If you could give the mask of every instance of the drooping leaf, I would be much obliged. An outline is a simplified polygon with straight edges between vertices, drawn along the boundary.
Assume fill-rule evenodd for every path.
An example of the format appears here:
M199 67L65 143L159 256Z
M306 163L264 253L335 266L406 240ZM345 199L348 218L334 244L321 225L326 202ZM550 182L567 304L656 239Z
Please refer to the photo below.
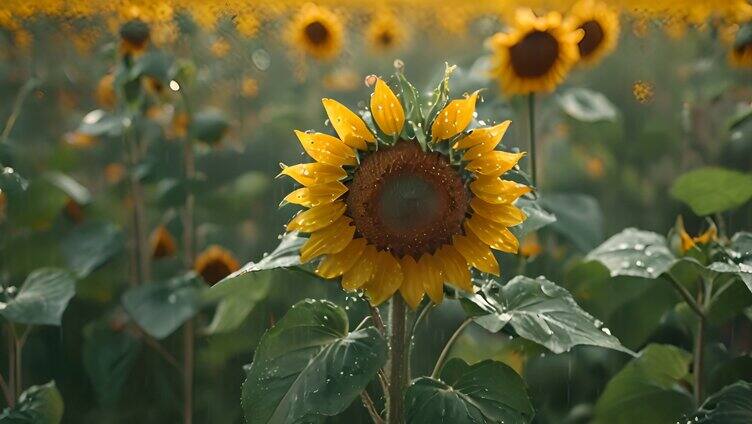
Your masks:
M406 393L405 405L406 411L406 424L423 424L442 423L465 424L497 423L522 424L531 422L534 412L523 381L514 370L502 362L486 360L470 366L461 359L455 358L445 364L439 380L428 377L422 377L413 381Z
M125 292L122 298L122 305L131 318L147 333L153 337L161 339L170 335L186 321L194 316L199 311L203 304L202 294L205 290L205 286L193 272L161 282L149 283L135 287Z
M686 418L682 421L701 424L747 424L752 422L752 383L739 381L722 389L717 393L709 397L697 411L692 415Z
M307 423L322 422L324 417L336 415L343 411L356 399L385 363L387 351L386 341L375 327L369 327L350 332L347 316L344 310L331 302L308 299L297 304L271 329L263 336L255 353L253 363L247 368L247 377L243 385L241 401L247 423Z
M0 314L6 319L14 323L34 325L60 325L63 314L70 300L75 295L75 282L72 276L66 270L51 268L43 268L33 271L27 278L16 295L6 292L10 297L0 308Z
M673 198L688 204L697 215L704 216L736 208L747 202L752 196L752 174L715 167L705 167L681 175L674 183L670 191Z
M87 276L93 271L105 264L109 260L114 257L123 249L124 239L121 229L109 222L97 221L90 221L75 228L61 243L61 249L66 259L69 268L76 273L79 278L83 278Z
M609 382L595 407L595 422L599 424L667 423L674 422L693 407L692 395L679 383L689 375L689 364L692 358L688 353L674 346L651 344L642 351L617 374Z
M616 121L618 117L618 112L615 106L601 93L585 88L578 87L569 89L557 98L559 105L566 114L577 120L585 122L612 121Z
M541 206L548 211L556 216L556 222L552 223L552 228L569 239L577 247L583 251L589 251L603 241L603 214L597 200L591 196L580 194L547 193L540 197Z
M632 228L628 228L610 238L587 255L585 260L592 260L601 262L608 268L612 276L618 276L623 275L650 278L656 278L671 268L676 259L669 249L665 237L653 232L643 231Z
M498 332L508 324L522 337L540 344L556 353L562 353L578 345L593 345L631 353L628 349L624 348L617 338L601 329L602 323L580 308L567 290L542 277L535 279L522 276L517 276L503 286L493 281L483 286L481 292L467 297L464 303L466 309L476 323L493 332Z
M30 387L20 395L14 408L6 408L0 416L0 423L7 424L57 424L61 422L63 416L64 408L63 400L53 380L47 384Z

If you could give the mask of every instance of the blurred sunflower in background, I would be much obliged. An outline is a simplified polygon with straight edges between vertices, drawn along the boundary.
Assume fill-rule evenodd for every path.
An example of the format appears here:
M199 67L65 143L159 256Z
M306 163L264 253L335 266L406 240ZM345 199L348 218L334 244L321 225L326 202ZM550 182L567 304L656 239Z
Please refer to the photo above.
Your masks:
M176 241L167 228L163 226L159 226L154 230L150 236L150 245L153 258L158 259L168 257L174 255L177 249Z
M513 253L518 251L518 241L507 227L521 223L526 217L512 202L531 190L528 186L502 179L502 175L513 168L524 154L495 150L511 122L464 132L472 120L478 93L450 102L423 125L405 128L405 109L399 99L383 80L377 78L369 106L376 126L372 129L355 113L335 100L323 99L323 106L339 138L321 133L295 131L299 141L314 162L284 167L281 174L291 177L303 186L289 194L282 202L300 205L308 209L296 215L287 226L287 230L311 234L299 252L303 263L323 256L315 272L323 278L341 278L342 288L347 291L363 289L374 306L384 302L398 290L409 306L416 308L426 293L434 304L443 301L443 283L449 283L462 290L472 291L471 267L497 276L501 273L492 249Z
M373 15L365 31L365 37L368 45L374 52L388 52L403 46L406 40L406 30L403 24L392 12L386 11L381 11Z
M201 276L206 283L212 286L240 268L237 260L231 252L217 245L210 246L196 258L194 266L195 271Z
M330 9L312 4L306 4L291 20L287 27L286 37L290 45L302 53L321 60L328 60L338 56L342 49L344 38L344 25L341 18Z
M134 19L124 23L120 28L119 32L121 41L120 46L120 50L123 55L136 55L145 51L148 45L150 38L150 29L147 23L139 19Z
M571 68L579 59L578 43L582 38L583 32L562 24L562 16L557 12L550 12L544 16L538 17L529 9L521 9L516 12L512 27L508 32L495 34L487 40L487 46L492 50L492 74L498 81L502 92L508 95L553 91L565 78Z
M570 11L566 23L575 29L581 29L584 33L577 45L579 52L581 64L594 64L616 48L620 32L619 13L604 3L593 0L582 0L574 5Z

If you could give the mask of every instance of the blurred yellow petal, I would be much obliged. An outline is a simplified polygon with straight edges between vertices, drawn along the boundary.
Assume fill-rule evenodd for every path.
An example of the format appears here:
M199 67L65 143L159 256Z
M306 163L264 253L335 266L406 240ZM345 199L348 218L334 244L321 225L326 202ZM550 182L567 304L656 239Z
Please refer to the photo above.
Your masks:
M316 257L326 254L333 254L344 250L353 238L356 227L350 225L351 219L347 217L343 216L335 222L327 227L312 233L309 239L301 248L300 252L301 262L305 263Z
M525 154L526 153L514 153L499 151L493 151L491 152L483 153L481 157L473 160L467 164L466 169L477 174L488 176L499 176L512 169Z
M707 244L716 239L717 237L717 227L713 224L709 229L699 236L695 237L693 240L698 243L703 244Z
M420 303L424 295L423 282L422 276L419 272L418 265L410 255L405 255L401 261L401 268L403 272L403 282L399 289L402 296L405 301L412 309L416 309Z
M296 215L287 225L287 231L299 231L309 233L313 232L332 224L345 213L346 205L343 201L338 201L330 204L325 204L311 208Z
M340 103L334 100L324 98L322 102L332 125L342 141L349 146L353 148L364 150L367 142L375 142L375 138L368 128L363 120L356 114Z
M471 265L481 271L498 276L500 275L500 271L498 263L493 253L488 246L475 236L471 231L464 235L458 235L453 237L453 245L456 249L467 261Z
M403 281L403 274L399 262L388 251L380 251L377 255L375 264L375 268L373 278L364 287L365 291L369 298L372 305L376 306L388 299L398 290Z
M371 112L375 121L381 130L386 134L392 136L401 132L405 121L405 116L403 108L398 98L383 80L377 79L374 92L371 98Z
M512 204L494 204L488 203L476 197L470 201L470 205L475 212L475 213L488 219L499 223L507 227L518 225L526 219L524 212Z
M471 231L484 243L494 249L509 253L517 253L519 246L518 239L503 225L485 218L479 215L475 215L465 222L466 231Z
M338 181L328 183L309 187L304 187L296 190L287 195L284 199L285 202L301 205L309 208L333 202L347 191L347 186Z
M336 166L353 165L357 163L355 152L347 145L340 140L330 135L319 133L309 133L295 130L295 133L304 149L309 156L318 162Z
M315 271L318 276L328 279L338 277L351 269L361 256L367 244L365 239L361 238L357 238L352 240L341 252L335 254L327 255L318 266Z
M289 176L299 183L304 186L310 186L332 182L341 180L347 177L346 171L338 166L315 162L313 163L308 163L291 166L284 166L279 175L285 175Z
M512 121L508 120L492 127L480 128L473 129L471 133L458 141L453 147L455 149L471 149L465 155L465 160L472 160L469 158L478 158L477 154L487 152L493 151L500 142Z
M531 191L530 187L513 181L503 180L497 177L487 176L480 176L469 185L474 195L488 203L494 204L511 203L521 196Z
M452 245L445 245L436 252L435 257L439 263L443 266L445 281L462 290L469 292L473 291L471 276L467 261Z
M462 99L452 100L436 117L431 128L431 133L434 140L444 140L452 137L463 131L472 121L475 110L475 105L479 92L477 91L466 98Z
M354 265L347 271L343 275L341 283L344 290L349 291L355 291L372 279L375 270L377 251L373 246L367 245Z
M422 275L423 288L433 303L440 304L443 300L444 293L443 290L443 286L444 278L442 265L430 253L425 253L418 262L419 273Z

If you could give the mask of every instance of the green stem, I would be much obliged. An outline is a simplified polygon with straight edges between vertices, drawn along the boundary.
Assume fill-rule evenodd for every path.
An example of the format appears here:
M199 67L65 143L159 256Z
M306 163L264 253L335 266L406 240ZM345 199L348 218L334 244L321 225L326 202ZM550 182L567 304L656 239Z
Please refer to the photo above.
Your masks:
M430 377L437 378L445 362L452 347L463 331L463 330L473 321L469 318L464 321L461 324L457 329L452 335L445 345L436 363L432 373Z
M698 316L698 322L693 351L694 398L697 405L699 406L702 402L704 398L703 393L704 353L704 344L706 324L704 316ZM698 293L696 302L702 305L704 295L701 289Z
M7 333L8 357L8 374L9 372L8 384L10 391L10 396L9 405L11 408L15 406L15 402L17 397L16 380L16 350L15 333L12 323L8 323L6 327Z
M14 102L11 113L1 134L0 135L0 143L8 142L7 141L21 111L22 106L26 98L37 85L38 81L34 78L28 79L21 88Z
M685 301L700 319L705 319L705 314L703 309L693 296L692 296L688 290L671 276L669 275L668 279L674 287L676 291L680 294Z
M407 383L406 368L406 306L400 295L394 295L390 302L390 335L389 333L390 343L389 382L388 409L387 424L402 424L404 421L404 396Z
M533 186L537 186L537 167L536 160L537 156L536 151L535 119L535 94L531 92L528 96L528 116L529 120L530 154L530 173Z

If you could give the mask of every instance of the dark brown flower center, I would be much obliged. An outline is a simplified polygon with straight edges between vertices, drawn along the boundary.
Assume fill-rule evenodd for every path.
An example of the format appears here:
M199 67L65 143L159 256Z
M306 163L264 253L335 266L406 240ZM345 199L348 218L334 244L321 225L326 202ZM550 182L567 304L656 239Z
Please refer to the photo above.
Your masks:
M141 48L149 41L150 35L150 28L146 23L138 19L134 19L123 24L120 29L120 35L123 41L127 42L135 48Z
M378 37L379 44L386 47L391 46L392 43L394 38L391 32L387 31L382 31Z
M582 24L579 28L584 31L584 36L578 44L578 46L581 57L586 57L593 53L601 44L604 38L604 32L602 27L596 20L590 20Z
M431 253L442 246L451 243L453 235L460 234L468 205L468 195L461 177L440 153L424 153L416 142L399 141L394 147L384 148L366 157L356 172L350 185L347 198L348 214L353 220L358 233L380 250L387 250L399 257L409 255L417 260L425 253Z
M232 273L232 269L223 261L219 259L214 259L206 264L199 272L205 282L212 286L226 277Z
M552 69L558 58L559 52L559 45L557 40L550 34L544 31L532 31L516 44L510 48L510 57L511 65L516 74L522 77L539 77L544 75Z
M315 21L308 24L304 29L305 34L307 38L312 44L316 45L320 45L324 44L329 40L330 34L328 28L322 23L318 21Z

